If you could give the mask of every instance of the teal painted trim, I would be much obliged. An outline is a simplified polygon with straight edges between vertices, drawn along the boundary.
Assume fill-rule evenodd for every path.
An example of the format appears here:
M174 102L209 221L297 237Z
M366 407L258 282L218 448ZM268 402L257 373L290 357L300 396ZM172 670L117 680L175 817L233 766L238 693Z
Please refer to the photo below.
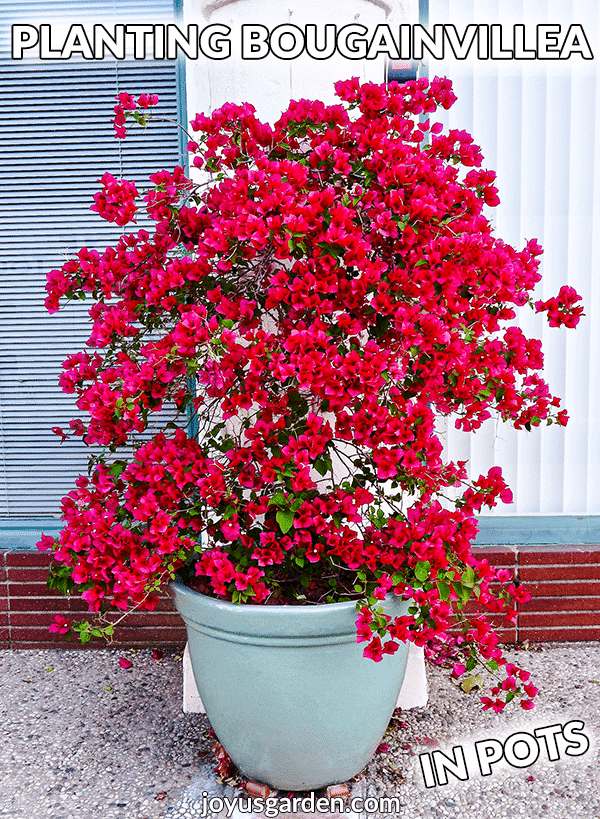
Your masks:
M600 544L600 516L557 516L546 516L479 517L478 521L480 530L474 545L504 545L545 544L569 546L573 545ZM56 518L38 519L5 519L0 519L0 551L36 551L36 544L43 534L58 535L62 527L62 521Z
M188 177L190 172L189 154L187 147L189 136L187 132L188 124L186 74L186 61L184 56L180 54L176 62L177 80L178 137L180 154L182 158L182 165ZM190 406L187 413L188 422L187 429L190 438L197 438L198 432L198 422ZM183 7L184 0L174 0L174 15L177 25L184 21ZM191 388L195 377L190 375L188 384Z
M48 529L62 529L62 519L53 517L51 518L0 518L0 532L7 529L14 530L25 530L40 529L40 527L44 527Z
M199 431L198 414L191 404L187 409L187 433L189 438L197 440ZM195 389L196 383L196 378L195 374L191 374L188 378L188 388L192 393Z
M37 552L36 544L41 538L42 534L47 534L56 537L61 530L63 525L61 520L56 518L38 519L12 519L2 518L0 522L0 552Z
M429 0L419 0L419 24L427 31L429 31ZM425 77L429 78L429 59L423 54L424 59L422 60L419 72L419 76ZM421 121L427 120L429 115L423 114L421 117Z
M189 174L189 155L187 149L189 138L187 133L188 121L186 79L186 63L185 56L179 53L176 63L177 95L178 123L178 130L179 148L182 159L182 165L187 174ZM183 10L183 4L184 0L174 0L174 16L177 24L182 23L184 19Z
M475 541L475 545L513 545L534 544L565 545L600 544L600 516L589 516L552 515L542 516L478 517L480 531Z

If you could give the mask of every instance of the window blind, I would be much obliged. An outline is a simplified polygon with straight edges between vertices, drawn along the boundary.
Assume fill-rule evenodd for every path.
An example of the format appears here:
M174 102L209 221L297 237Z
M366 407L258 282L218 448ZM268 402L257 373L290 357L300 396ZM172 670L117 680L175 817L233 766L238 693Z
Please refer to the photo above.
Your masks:
M533 297L545 299L556 294L562 284L572 285L582 297L586 315L575 330L551 328L528 308L521 308L519 318L524 334L542 339L545 356L544 372L552 393L561 396L571 418L567 429L544 426L527 433L490 420L475 435L456 431L451 420L446 431L446 453L453 459L468 459L470 473L474 478L499 464L514 494L514 504L497 506L492 516L594 516L600 514L600 427L598 409L600 394L600 275L600 90L598 53L594 50L594 60L585 61L575 54L568 60L462 60L429 61L429 76L450 76L459 101L440 118L447 126L469 131L482 149L485 167L496 170L501 203L492 216L499 237L521 248L527 239L537 238L544 249L541 271L544 277ZM583 26L593 50L600 47L600 6L583 0L429 0L430 32L434 24L454 24L461 35L467 24L503 24L509 41L515 24L525 24L530 48L535 47L536 24L560 24L563 38L572 22Z
M82 416L71 396L63 395L57 383L63 359L85 346L90 330L86 303L79 303L49 317L44 308L46 274L84 246L101 250L122 234L89 210L100 176L107 170L118 178L135 179L142 188L151 172L181 163L178 130L174 123L155 123L142 133L140 128L124 141L114 139L111 122L117 92L157 93L161 101L156 113L176 122L178 115L178 67L172 61L86 60L73 57L68 61L15 60L10 59L10 27L12 22L51 23L55 20L91 21L124 15L131 24L141 14L155 22L173 22L173 0L132 0L100 4L86 0L42 0L38 2L0 2L0 280L0 518L37 518L59 514L60 500L73 486L76 476L85 471L89 452L79 441L61 443L51 431L53 426L67 427L69 419Z

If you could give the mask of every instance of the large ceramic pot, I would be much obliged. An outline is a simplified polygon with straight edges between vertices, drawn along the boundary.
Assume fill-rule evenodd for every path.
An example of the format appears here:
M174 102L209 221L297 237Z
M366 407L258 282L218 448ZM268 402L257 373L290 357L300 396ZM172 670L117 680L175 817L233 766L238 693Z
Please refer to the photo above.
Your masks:
M186 624L193 671L200 696L217 737L244 777L284 790L312 790L352 778L369 762L388 725L403 681L409 646L403 643L394 655L385 655L378 664L362 656L363 645L356 642L354 602L301 606L236 605L203 595L178 582L171 583L173 601ZM406 613L408 603L389 596L382 604L386 613L396 616Z

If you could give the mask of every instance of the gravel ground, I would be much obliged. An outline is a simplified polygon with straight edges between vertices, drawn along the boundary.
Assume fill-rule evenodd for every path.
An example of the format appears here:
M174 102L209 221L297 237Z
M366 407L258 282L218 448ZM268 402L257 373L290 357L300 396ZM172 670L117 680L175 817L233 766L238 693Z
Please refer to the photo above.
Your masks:
M0 651L0 713L3 727L0 778L0 817L19 819L156 819L185 819L203 816L202 794L235 797L235 782L221 783L215 775L209 724L203 715L181 713L182 657L170 654L157 661L150 651L89 650ZM532 672L532 680L540 689L536 708L526 712L515 706L498 715L482 711L476 695L463 694L440 669L429 669L430 701L428 707L395 713L386 736L370 765L350 784L352 797L398 796L398 804L383 815L429 819L470 816L480 819L511 817L562 819L600 819L600 642L547 644L513 654L518 663ZM540 747L538 760L524 768L515 765L529 750L523 742L514 742L513 766L502 760L492 763L487 777L479 773L475 742L491 739L489 754L516 733L528 734L530 748ZM419 759L434 762L436 749L457 762L463 749L467 780L448 774L448 784L426 788ZM558 732L555 749L533 731L573 723L570 750L581 752L576 756L565 753L569 745ZM129 671L120 667L119 659L125 657L133 663ZM544 732L551 736L558 728Z

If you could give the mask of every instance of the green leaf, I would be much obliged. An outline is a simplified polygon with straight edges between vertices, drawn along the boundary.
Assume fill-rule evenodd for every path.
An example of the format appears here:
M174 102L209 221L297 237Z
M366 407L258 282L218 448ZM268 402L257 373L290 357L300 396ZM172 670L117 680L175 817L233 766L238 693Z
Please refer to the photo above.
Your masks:
M390 324L390 317L379 313L376 318L375 325L371 328L371 332L375 337L380 338L388 332Z
M456 593L459 598L463 603L468 601L471 595L471 590L460 582L456 581L452 581L452 586Z
M437 586L439 593L441 601L446 601L450 598L451 588L447 583L441 581L437 581Z
M423 582L428 579L430 571L430 565L428 561L419 561L416 565L414 571L416 578Z
M127 467L127 461L117 460L112 464L108 470L109 474L116 477L120 477Z
M47 580L47 584L48 588L59 591L61 594L66 595L74 591L77 586L72 579L72 574L73 568L62 564L51 567Z
M233 516L235 514L236 510L234 506L230 504L228 504L222 516L223 520L230 520Z
M344 255L346 250L346 248L341 245L331 243L324 241L322 242L318 242L317 245L324 253L330 255L336 259Z
M318 471L321 476L325 476L331 469L331 459L329 458L320 457L314 461L314 468Z
M294 516L294 512L288 509L286 510L281 510L277 512L276 517L277 523L278 523L283 534L286 534L291 528L293 524Z
M475 580L475 576L474 569L470 566L461 574L461 579L464 585L471 588L474 586Z

